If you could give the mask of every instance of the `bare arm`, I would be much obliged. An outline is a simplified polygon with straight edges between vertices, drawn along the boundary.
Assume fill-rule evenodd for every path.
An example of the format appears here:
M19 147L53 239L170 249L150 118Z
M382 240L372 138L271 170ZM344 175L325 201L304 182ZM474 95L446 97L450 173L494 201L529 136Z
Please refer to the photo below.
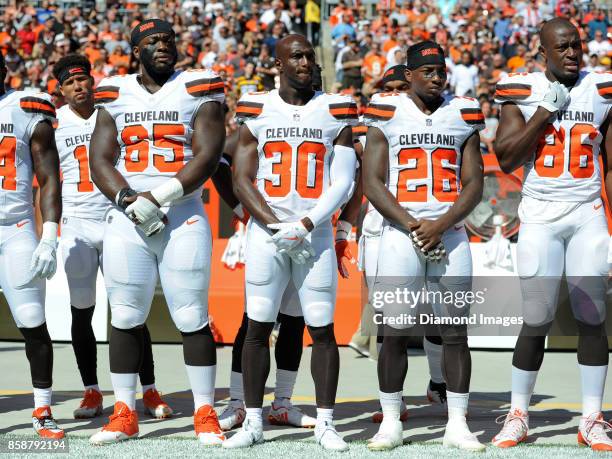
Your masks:
M230 166L221 162L218 168L211 178L217 191L223 200L230 208L234 209L239 203L239 201L233 191L232 184L232 170ZM238 131L236 131L226 140L224 151L224 156L226 155L232 159L238 143Z
M89 160L92 179L96 185L100 190L111 202L115 202L116 195L121 189L129 187L128 183L119 171L115 167L115 163L119 149L119 145L117 141L117 131L115 123L110 114L105 109L99 109L97 116L95 128L90 143L90 155Z
M369 127L367 134L365 151L363 157L363 188L366 196L383 217L397 226L409 232L411 227L416 221L398 202L395 196L391 194L386 185L386 181L389 167L388 151L389 147L387 139L381 130L374 127Z
M543 107L539 107L529 121L525 122L524 118L519 108L515 104L507 103L502 106L499 125L496 134L496 138L494 144L494 150L501 168L505 173L509 173L521 166L530 158L536 149L539 141L549 123L551 113Z
M354 143L354 147L360 167L357 169L355 177L356 185L352 195L342 210L338 220L349 222L352 226L356 225L361 210L361 206L363 199L362 168L363 168L362 157L363 150L360 143L355 138Z
M43 222L51 222L58 223L60 218L62 209L61 200L59 173L59 158L55 143L54 130L48 121L38 123L31 138L30 147L33 164L39 186L40 202L40 207L43 219Z
M612 121L612 114L609 113L605 123L601 126L601 131L604 137L602 140L602 145L603 151L601 152L605 170L604 182L606 195L608 199L609 210L612 212Z
M264 225L280 222L257 188L255 183L258 166L257 140L252 134L247 126L243 124L239 129L239 135L238 144L233 159L233 190L235 195L250 214L254 218Z

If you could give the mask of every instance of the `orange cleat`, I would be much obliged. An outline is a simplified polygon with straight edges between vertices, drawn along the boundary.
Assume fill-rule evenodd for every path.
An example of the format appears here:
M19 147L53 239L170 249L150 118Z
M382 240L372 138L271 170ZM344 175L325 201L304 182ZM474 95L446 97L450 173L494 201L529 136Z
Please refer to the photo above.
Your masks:
M35 409L32 414L32 420L34 429L38 435L44 438L55 439L59 439L64 438L65 435L64 430L59 427L53 417L49 406L44 406Z
M515 409L514 411L509 412L505 415L499 417L495 422L504 424L501 430L492 440L492 444L500 448L508 448L517 446L519 443L524 442L528 434L528 413L524 412L519 409Z
M220 427L217 415L213 407L209 405L202 405L194 414L194 427L196 435L201 443L208 446L220 446L226 438Z
M89 389L85 391L83 399L78 408L74 410L73 414L75 419L84 419L96 417L102 414L103 406L103 397L101 393L94 389Z
M158 419L162 419L172 417L173 411L166 402L163 401L159 392L155 389L149 389L144 393L143 398L144 409L146 413Z
M581 418L578 434L578 444L582 446L587 446L596 451L612 451L612 441L606 433L612 429L612 425L604 420L602 412L598 412L586 417Z
M124 402L116 402L114 406L114 412L109 419L109 423L104 426L102 430L93 435L90 439L90 443L97 445L111 444L138 437L139 433L138 420L138 416L135 410L131 410Z

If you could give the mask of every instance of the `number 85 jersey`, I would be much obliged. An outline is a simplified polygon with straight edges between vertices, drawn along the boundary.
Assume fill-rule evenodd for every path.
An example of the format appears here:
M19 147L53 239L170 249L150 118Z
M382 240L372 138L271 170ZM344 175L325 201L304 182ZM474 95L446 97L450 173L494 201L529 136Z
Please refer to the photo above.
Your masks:
M10 91L0 97L0 178L2 182L0 186L0 224L9 224L23 219L31 215L33 211L32 184L33 176L33 165L30 148L30 141L33 133L39 122L46 120L53 122L55 118L55 109L48 94L25 91Z
M269 92L245 94L237 104L236 115L238 123L245 123L252 134L258 141L258 156L257 187L276 216L282 221L295 221L307 214L316 204L318 199L330 183L330 164L332 159L334 142L344 127L358 124L357 106L349 96L317 92L305 106L296 106L288 104L279 96L277 89Z
M373 96L365 114L364 120L366 125L380 129L387 139L389 146L389 171L386 185L402 207L417 219L435 219L446 213L456 200L460 191L460 175L463 145L474 132L484 128L484 117L477 100L466 97L446 97L440 107L432 114L425 114L418 108L409 96L403 93L381 93Z
M552 201L587 202L601 195L601 173L598 159L602 135L599 130L602 124L606 121L612 100L612 74L605 72L581 72L578 80L569 93L569 102L564 108L551 116L547 127L533 155L525 165L526 171L522 194L531 198ZM520 110L526 122L533 116L551 83L542 72L511 74L497 84L495 98L498 103L515 103Z
M207 70L183 71L177 70L157 92L151 93L140 84L136 74L112 77L102 80L96 89L95 98L97 106L105 109L115 121L120 152L116 167L133 189L139 192L151 190L175 175L193 157L192 148L193 122L202 104L212 101L223 103L224 99L224 84L216 74ZM198 195L199 189L180 199L183 201Z

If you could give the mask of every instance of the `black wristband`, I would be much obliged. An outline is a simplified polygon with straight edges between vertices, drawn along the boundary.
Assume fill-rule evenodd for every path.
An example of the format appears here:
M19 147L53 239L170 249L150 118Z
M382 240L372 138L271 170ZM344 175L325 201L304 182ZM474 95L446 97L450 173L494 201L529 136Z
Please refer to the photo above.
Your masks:
M128 187L122 189L118 192L116 200L117 201L116 203L121 209L125 210L128 206L130 204L125 203L125 198L130 197L137 195L136 191Z

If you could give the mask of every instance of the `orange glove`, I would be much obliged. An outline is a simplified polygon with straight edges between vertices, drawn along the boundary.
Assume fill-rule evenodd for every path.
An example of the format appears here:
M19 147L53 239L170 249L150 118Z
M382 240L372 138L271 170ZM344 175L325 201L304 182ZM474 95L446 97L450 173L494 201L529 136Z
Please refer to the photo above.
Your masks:
M351 264L355 264L356 261L352 254L347 240L343 239L335 241L335 250L337 258L337 265L339 273L343 278L349 278L349 273L344 263L345 259L351 263Z

